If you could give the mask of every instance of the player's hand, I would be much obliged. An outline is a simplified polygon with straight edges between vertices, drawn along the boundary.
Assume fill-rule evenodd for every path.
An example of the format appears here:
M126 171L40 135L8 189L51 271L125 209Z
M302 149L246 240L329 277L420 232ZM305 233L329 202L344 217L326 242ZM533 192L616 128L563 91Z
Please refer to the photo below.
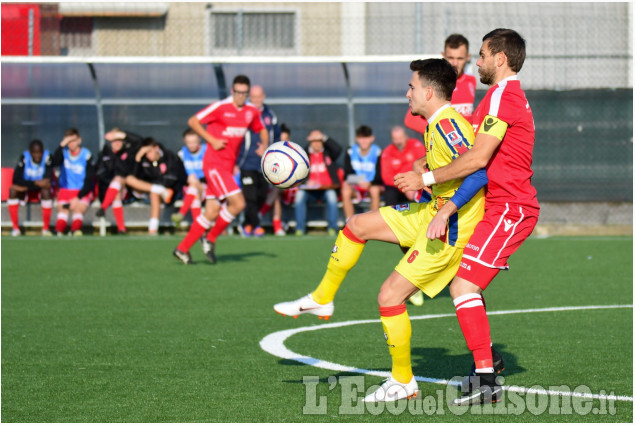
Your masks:
M426 234L427 238L431 240L434 240L443 236L446 232L447 225L448 219L440 210L433 218L428 226Z
M70 142L74 140L77 136L73 135L68 135L67 137L66 135L60 143L60 146L63 147L67 146Z
M413 170L415 173L422 174L428 171L427 166L427 158L425 155L424 157L417 159L413 164Z
M396 174L394 178L394 183L397 188L403 192L412 191L417 191L423 188L423 182L421 174L416 173L413 171L408 171L408 172Z
M227 144L227 140L225 139L215 139L209 144L211 144L214 150L221 150L225 148Z
M262 157L266 149L263 144L259 142L257 145L258 146L256 150L254 151L256 155Z
M145 155L150 151L151 147L152 146L142 146L137 152L135 159L138 162L140 162Z
M126 136L126 133L120 130L112 130L105 134L104 138L108 141L111 142L115 140L124 140Z
M46 189L50 188L51 184L50 185L50 180L45 178L46 179L35 180L34 183L36 186L42 189Z

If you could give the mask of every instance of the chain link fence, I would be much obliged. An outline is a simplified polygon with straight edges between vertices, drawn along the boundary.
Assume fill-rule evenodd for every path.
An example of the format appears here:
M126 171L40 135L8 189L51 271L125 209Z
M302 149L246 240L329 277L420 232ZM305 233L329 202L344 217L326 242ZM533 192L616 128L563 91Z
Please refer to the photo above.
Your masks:
M97 152L101 142L101 127L119 126L158 139L174 150L180 146L180 135L190 115L225 93L226 85L236 73L247 73L255 83L263 85L280 119L291 127L293 138L301 141L312 128L319 127L343 144L350 144L353 127L371 122L380 146L388 145L390 127L403 123L409 59L440 54L446 35L459 32L469 38L472 60L466 69L474 74L482 36L496 27L514 28L526 39L528 56L520 76L533 110L537 127L533 178L543 204L579 203L564 214L555 207L556 222L584 223L592 219L605 225L623 221L632 226L633 94L632 73L632 3L322 3L286 2L282 3L212 2L208 3L62 2L18 4L2 3L2 167L10 167L31 139L40 138L52 150L66 127L79 127L89 148ZM623 202L631 208L619 220L607 213ZM180 59L173 65L147 63L151 59ZM99 89L102 122L94 111L98 95L94 87ZM389 62L397 54L408 58L394 68ZM477 103L487 88L478 82ZM86 66L97 59L104 63L91 68ZM357 58L346 69L346 58Z

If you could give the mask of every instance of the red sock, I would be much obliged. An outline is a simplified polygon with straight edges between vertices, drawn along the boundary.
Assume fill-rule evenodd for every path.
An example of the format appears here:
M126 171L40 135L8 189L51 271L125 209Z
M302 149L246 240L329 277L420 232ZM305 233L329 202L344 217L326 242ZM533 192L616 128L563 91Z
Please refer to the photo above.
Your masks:
M207 238L210 242L215 243L217 238L231 223L235 218L227 209L227 206L224 204L221 208L220 212L216 220L214 227L210 231L207 236Z
M201 212L201 208L199 207L191 207L190 211L192 218L193 221L197 219L200 216Z
M476 369L493 368L493 364L491 348L490 326L483 303L483 299L480 294L474 293L458 296L454 301L457 317L468 347L472 351Z
M83 215L81 214L73 214L71 226L71 232L73 232L82 228L83 222Z
M264 203L260 209L259 212L261 216L263 216L268 212L271 210L272 207L273 206L266 203Z
M18 216L19 208L19 199L9 199L7 202L11 221L12 223L13 229L18 229L19 227L19 220Z
M58 213L55 228L58 234L59 233L63 233L66 228L67 225L68 215L67 213Z
M282 230L282 224L281 219L273 219L272 223L273 225L273 229L274 233L279 232L277 231Z
M178 250L184 252L188 252L190 248L194 245L205 232L206 230L210 228L211 224L205 217L201 215L192 224L186 236L177 247Z
M117 226L118 231L124 231L126 230L124 220L124 214L123 207L121 201L115 201L112 205L112 210Z
M185 215L190 208L193 202L196 198L198 194L198 192L196 188L194 188L188 187L184 198L183 203L179 211L180 215Z
M105 194L103 203L101 204L101 208L104 209L108 208L113 202L117 195L121 189L121 184L116 181L112 181L109 186Z
M42 230L49 230L50 228L50 221L52 213L52 207L53 203L52 200L41 200L42 216L43 226Z

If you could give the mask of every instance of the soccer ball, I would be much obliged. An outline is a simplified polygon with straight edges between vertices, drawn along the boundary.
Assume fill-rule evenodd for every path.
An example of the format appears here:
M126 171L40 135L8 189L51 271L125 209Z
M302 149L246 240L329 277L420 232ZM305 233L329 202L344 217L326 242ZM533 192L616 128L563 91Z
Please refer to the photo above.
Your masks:
M283 189L291 188L301 184L308 178L310 166L309 159L304 149L295 143L288 141L272 143L264 153L261 160L261 170L266 179L274 186Z

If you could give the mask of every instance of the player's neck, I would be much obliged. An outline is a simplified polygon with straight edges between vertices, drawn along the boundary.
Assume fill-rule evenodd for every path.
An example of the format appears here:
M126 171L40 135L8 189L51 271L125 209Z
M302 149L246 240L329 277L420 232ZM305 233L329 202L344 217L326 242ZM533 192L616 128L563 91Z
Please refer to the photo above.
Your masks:
M501 70L496 76L495 80L492 84L491 87L498 85L500 82L504 80L517 75L518 74L510 69L505 69L507 70Z

